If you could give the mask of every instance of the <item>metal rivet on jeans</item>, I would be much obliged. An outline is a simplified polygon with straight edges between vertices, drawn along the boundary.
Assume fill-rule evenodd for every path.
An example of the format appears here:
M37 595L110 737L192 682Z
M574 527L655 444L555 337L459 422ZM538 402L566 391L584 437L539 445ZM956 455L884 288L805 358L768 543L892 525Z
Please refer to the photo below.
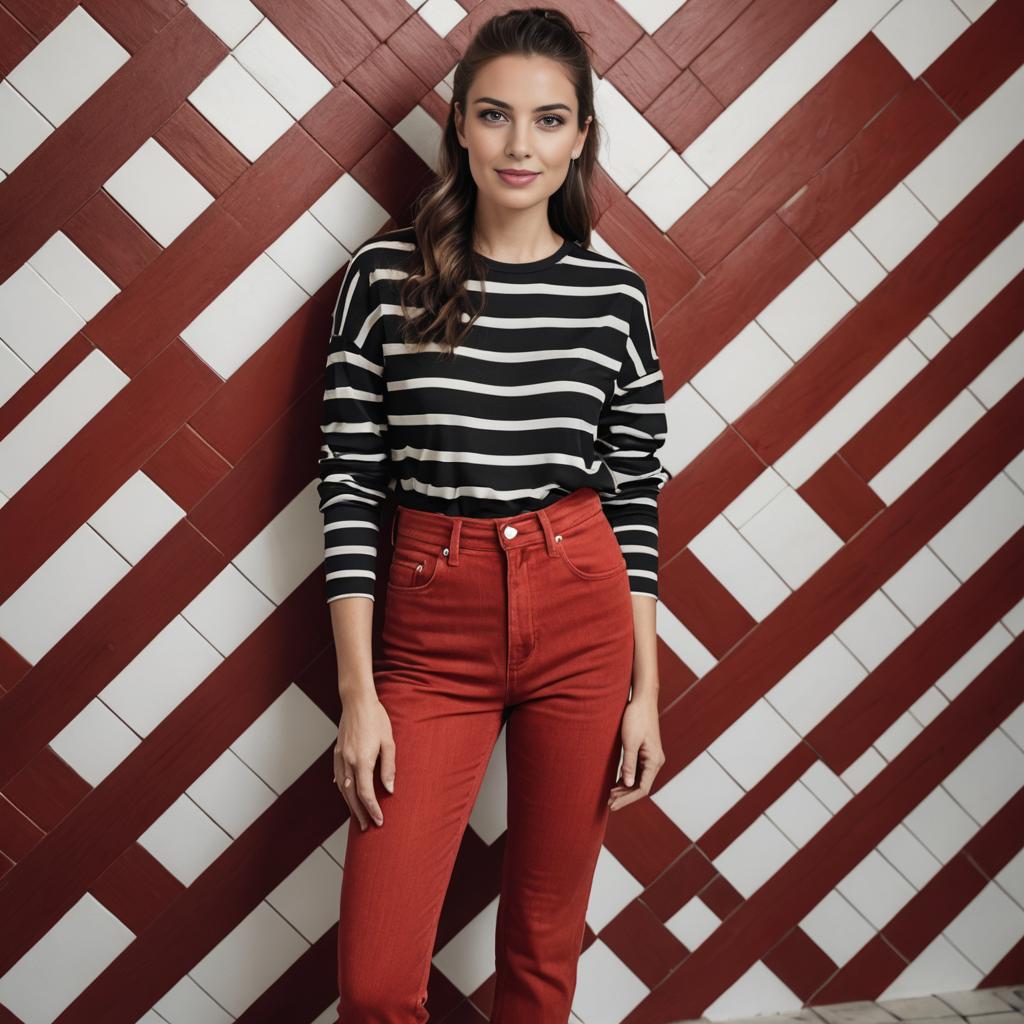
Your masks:
M443 550L443 554L444 556L448 556L449 552L449 548L445 547Z
M416 567L416 572L422 572L423 570L423 563L419 563Z
M561 542L562 540L562 535L558 534L554 538L556 542Z

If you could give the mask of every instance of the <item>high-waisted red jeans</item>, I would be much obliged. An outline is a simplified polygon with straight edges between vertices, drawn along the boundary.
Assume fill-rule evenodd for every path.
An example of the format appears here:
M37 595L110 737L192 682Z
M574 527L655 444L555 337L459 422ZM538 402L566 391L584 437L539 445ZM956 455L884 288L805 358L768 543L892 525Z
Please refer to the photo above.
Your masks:
M496 924L493 1024L565 1024L570 1013L590 891L609 812L607 801L619 769L621 718L629 697L633 652L632 603L625 561L596 491L586 487L539 510L499 519L464 518L397 507L380 648L373 663L376 691L390 719L395 743L395 792L389 795L376 768L373 783L384 821L363 831L350 820L341 891L338 939L339 1024L412 1024L427 1021L427 983L440 914L460 842L501 727L506 726L507 832Z

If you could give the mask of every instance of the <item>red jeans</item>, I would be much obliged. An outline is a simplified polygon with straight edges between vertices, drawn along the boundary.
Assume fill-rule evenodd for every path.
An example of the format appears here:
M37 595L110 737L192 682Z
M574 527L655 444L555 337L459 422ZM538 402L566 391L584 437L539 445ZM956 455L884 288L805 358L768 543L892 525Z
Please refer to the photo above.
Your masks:
M609 791L617 779L622 714L629 696L633 653L632 602L624 558L594 489L575 491L540 510L500 519L457 517L397 507L381 643L373 664L376 693L389 715L396 747L395 793L387 793L375 768L374 787L385 821L362 830L350 820L341 892L338 942L339 1024L410 1024L427 1021L427 983L441 909L463 834L500 729L506 727L507 833L496 922L493 1024L566 1024L571 1007L590 891L607 820ZM469 991L489 976L489 965L472 980Z

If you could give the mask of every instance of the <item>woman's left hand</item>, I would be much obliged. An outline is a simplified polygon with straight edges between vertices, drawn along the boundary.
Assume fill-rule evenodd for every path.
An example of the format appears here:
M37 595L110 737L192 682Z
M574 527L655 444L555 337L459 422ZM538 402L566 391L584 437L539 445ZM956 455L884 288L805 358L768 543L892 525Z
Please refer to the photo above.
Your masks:
M609 800L609 809L615 811L645 796L650 792L655 776L665 762L661 743L657 702L656 696L642 696L629 701L624 711L621 729L622 745L622 764L619 783L612 788ZM638 759L640 764L640 776L635 789Z

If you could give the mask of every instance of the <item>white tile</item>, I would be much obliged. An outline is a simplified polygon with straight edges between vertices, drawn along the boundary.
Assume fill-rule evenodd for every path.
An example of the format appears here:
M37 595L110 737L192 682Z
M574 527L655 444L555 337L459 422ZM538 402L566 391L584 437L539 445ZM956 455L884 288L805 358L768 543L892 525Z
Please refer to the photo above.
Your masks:
M4 79L0 83L0 122L5 128L0 134L0 168L9 175L54 129L52 125Z
M801 1008L802 1000L785 985L783 981L765 966L763 962L757 960L724 992L702 1011L701 1016L710 1021L727 1021L743 1017L794 1012Z
M1024 705L1019 704L1004 720L999 727L1020 749L1024 750Z
M979 744L944 780L943 787L980 825L986 824L1024 785L1024 752L1011 741L1003 731L996 729Z
M690 383L726 421L733 422L792 368L793 362L773 341L756 321L752 321L737 335L708 361L691 379Z
M580 956L577 973L577 985L572 1004L573 1013L588 1024L617 1024L647 996L650 990L606 944L598 938Z
M740 531L735 530L722 516L718 516L693 538L689 546L689 552L702 563L756 621L761 621L789 595L790 591L776 573L772 571Z
M765 698L800 736L805 736L832 712L864 680L866 673L864 668L834 636L828 635L765 693Z
M930 361L951 341L949 337L929 315L916 328L909 333L908 338Z
M801 928L838 967L843 967L870 941L875 937L876 931L860 913L837 891L833 889L805 917L800 923Z
M344 247L349 252L355 252L368 238L377 233L388 220L388 213L357 181L351 174L343 174L308 210Z
M915 896L916 891L897 870L874 849L850 872L835 887L876 929L883 929L893 918Z
M882 590L915 626L919 626L949 598L960 587L957 580L926 545L914 555L883 584Z
M189 10L194 14L231 49L235 48L242 40L260 21L263 16L259 9L248 0L189 0Z
M418 8L420 15L440 37L444 38L455 28L466 15L466 10L454 0L428 0Z
M138 842L145 849L185 886L191 885L231 844L231 837L215 824L193 801L183 794L139 836Z
M769 774L800 742L800 737L766 700L757 700L731 723L707 748L712 757L747 791L751 790Z
M696 841L744 796L744 790L704 751L664 785L649 797L677 826L691 841Z
M944 218L1024 137L1024 119L1017 115L1024 106L1024 65L1011 75L978 107L973 111L906 176L905 183L938 220Z
M835 814L852 799L854 794L830 768L820 761L816 761L804 772L800 780L823 804L829 811Z
M978 20L997 0L956 0L957 6L973 21Z
M273 518L234 558L233 562L240 572L276 604L281 604L323 561L324 554L322 524L318 510L315 478Z
M888 353L844 395L776 461L775 468L794 487L800 487L891 400L927 363L921 353L908 341L904 340Z
M709 185L714 184L819 81L854 48L893 5L893 0L839 0L830 7L735 99L681 155Z
M93 698L50 742L50 746L58 756L92 787L98 786L141 743L140 738L99 700Z
M85 324L83 318L49 286L31 266L24 264L0 284L0 338L26 363L34 370L39 370Z
M90 320L120 291L119 287L62 232L58 231L34 253L28 262L37 273L86 321Z
M683 214L707 192L708 188L686 163L670 148L638 182L628 193L633 202L645 213L662 232L667 232Z
M93 350L60 380L0 441L0 491L10 496L37 473L97 415L100 411L128 382L129 378L99 350Z
M316 942L339 920L339 902L331 896L340 891L342 873L339 867L319 846L265 897L268 903L288 921L311 943Z
M218 295L179 335L222 379L227 379L255 353L308 299L307 294L265 254L261 254Z
M231 749L278 794L284 792L329 748L337 736L338 722L332 722L296 684L290 684L252 724L231 744Z
M118 918L89 893L85 893L0 979L0 1003L23 1024L51 1024L131 943L136 937Z
M938 221L907 187L901 181L852 227L852 232L888 271L893 269L928 236Z
M1024 333L1021 333L1007 346L989 362L985 369L974 378L968 386L971 392L989 410L1024 378Z
M782 795L766 808L765 813L768 818L797 848L801 848L831 820L831 815L828 810L805 785L798 781L786 789Z
M664 603L659 601L656 610L656 630L659 637L673 652L677 658L691 670L696 678L700 678L713 668L717 661L714 655L667 607Z
M914 961L897 976L877 998L888 999L929 995L937 992L975 989L983 981L984 975L954 947L944 935L940 933L922 952Z
M627 11L634 20L644 29L647 34L652 34L674 14L677 10L683 6L686 0L618 0L620 6Z
M715 913L698 897L693 897L664 923L666 927L688 950L693 951L700 945L714 932L721 922Z
M1019 905L1024 906L1024 849L1020 849L994 876L994 881L1004 889Z
M837 637L869 671L874 669L913 632L913 625L893 604L883 592L879 591L872 595L847 618L834 632Z
M949 702L935 686L931 686L910 706L909 711L920 724L926 727L937 718L948 707Z
M269 19L264 18L234 50L233 55L254 78L297 120L304 116L332 87L331 83Z
M875 741L873 745L885 760L890 763L898 757L923 731L920 723L907 711L897 717L882 733Z
M867 482L883 501L891 505L922 476L984 416L986 409L969 391L963 390Z
M782 493L743 526L741 533L761 556L782 578L789 587L795 589L803 584L843 546L843 541L795 490L789 489Z
M841 778L855 793L859 793L877 777L886 768L886 762L873 747L869 747L842 773Z
M438 123L424 108L421 104L416 104L392 129L427 166L437 175L440 169L438 158L442 136L442 128ZM448 106L451 101L451 92L443 101ZM440 91L440 82L435 91Z
M715 867L730 884L746 899L756 891L797 853L797 848L765 815L760 815L712 861Z
M1024 935L1024 911L998 886L991 882L944 928L944 933L951 943L985 973L993 971L1002 960L1013 951Z
M437 952L432 962L462 994L467 996L478 988L495 972L494 938L497 917L498 899L494 898L446 943Z
M282 135L293 125L293 118L241 65L232 55L228 55L189 96L189 100L210 123L250 161L255 161Z
M308 294L312 295L349 261L350 253L309 212L305 212L267 248L266 254Z
M602 846L600 850L589 897L586 921L596 935L627 906L642 894L644 887L606 847Z
M942 868L942 864L912 832L901 822L877 846L878 852L917 890L923 889Z
M785 481L771 467L767 467L722 510L723 516L735 527L740 528L759 511L765 507L788 486Z
M162 146L154 138L149 138L104 182L104 189L162 246L167 247L209 206L215 201L215 197Z
M165 1021L169 1024L231 1024L232 1017L186 974L154 1004L153 1010L160 1014L160 1020L153 1024L161 1024Z
M949 862L977 832L978 824L953 799L942 786L937 786L904 818L904 824L943 865Z
M227 656L238 646L273 612L275 607L263 594L241 575L233 565L229 563L183 611L182 615L220 654Z
M917 78L936 59L970 26L970 22L951 0L903 0L875 26L874 33L912 78Z
M966 580L1024 525L1024 495L1002 474L997 474L989 484L982 488L950 522L931 538L928 544L961 581Z
M0 405L4 404L26 384L33 376L32 370L19 358L15 352L0 340Z
M233 1016L238 1017L295 962L308 950L309 944L278 914L266 902L262 902L209 952L190 972L197 982Z
M75 626L130 570L130 566L87 525L82 525L0 606L0 636L31 664L35 664Z
M62 21L51 31L8 73L7 81L55 126L59 126L132 56L80 5L74 7Z
M137 470L88 520L89 524L131 564L136 564L163 539L187 513L145 473Z
M146 737L219 666L224 659L182 616L176 616L99 692L98 697L140 736Z
M853 299L819 261L813 261L756 316L757 322L794 362L801 358L823 338L854 306Z
M605 129L598 152L598 159L602 167L623 191L628 192L670 149L668 143L619 91L609 79L601 79L594 94L597 115Z
M678 473L701 454L707 446L721 434L728 425L688 382L666 400L667 439L663 452L662 462L673 476Z
M238 837L274 803L277 795L229 749L224 751L185 791L197 806L234 838Z
M886 276L885 269L852 231L847 231L819 257L821 263L842 286L858 302L864 299Z
M507 768L505 748L506 742L506 730L502 727L492 749L470 816L468 824L484 843L491 846L507 831ZM396 778L396 792L398 783Z

